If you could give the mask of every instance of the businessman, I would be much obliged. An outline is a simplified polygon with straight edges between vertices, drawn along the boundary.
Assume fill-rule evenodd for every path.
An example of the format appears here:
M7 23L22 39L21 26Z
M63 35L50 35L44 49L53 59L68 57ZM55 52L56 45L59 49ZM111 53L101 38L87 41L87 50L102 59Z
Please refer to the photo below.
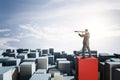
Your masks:
M89 44L90 33L89 33L88 29L84 29L86 30L81 34L80 33L78 34L79 36L84 38L83 41L82 54L82 58L85 58L85 51L87 48L89 55L88 57L91 57L91 53L90 49Z

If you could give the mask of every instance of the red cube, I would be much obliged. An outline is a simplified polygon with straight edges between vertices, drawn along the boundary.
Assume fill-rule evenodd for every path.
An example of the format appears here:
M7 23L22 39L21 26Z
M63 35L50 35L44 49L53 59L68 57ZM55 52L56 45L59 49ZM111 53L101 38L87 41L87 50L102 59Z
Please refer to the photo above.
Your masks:
M77 66L78 64L77 68L78 72L77 71L78 75L78 80L98 80L98 59L94 57L88 58L87 57L82 59L79 55L77 58Z

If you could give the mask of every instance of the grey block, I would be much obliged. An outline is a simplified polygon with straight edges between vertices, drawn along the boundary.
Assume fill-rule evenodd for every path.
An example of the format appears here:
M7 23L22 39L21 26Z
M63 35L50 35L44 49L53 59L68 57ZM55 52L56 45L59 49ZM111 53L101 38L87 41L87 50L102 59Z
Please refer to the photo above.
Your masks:
M63 75L57 74L54 75L54 80L63 80Z
M2 67L2 63L0 63L0 67Z
M64 75L63 80L74 80L74 76L65 76Z
M105 65L105 80L112 80L112 72L113 74L112 69L119 68L120 66L120 62L106 62Z
M17 77L18 71L16 67L0 67L0 80L17 80L17 79L18 75Z
M34 73L37 74L46 74L47 70L46 72L46 69L39 69Z
M28 80L52 80L50 79L51 75L49 74L36 74L32 75L32 77Z
M20 64L20 80L30 80L28 79L32 76L36 69L35 68L35 63L33 62L24 62Z
M57 69L58 67L58 62L61 61L67 61L67 58L57 58L56 60L56 64L55 62Z
M0 56L5 52L4 49L0 49Z
M68 59L66 58L57 58L56 61L66 61Z
M12 80L18 80L18 67L14 67L16 68L12 68L12 74L11 72L12 78Z
M48 57L40 57L38 58L37 59L37 69L46 69L47 71L48 67Z
M0 67L0 80L12 80L11 71L10 69L12 68L6 68ZM6 78L6 76L7 76L7 77Z
M63 73L67 73L69 76L71 73L71 66L70 61L59 61L58 64L58 69Z
M59 75L60 73L61 72L57 69L51 69L47 72L51 74L51 77L54 77L54 74L58 73Z
M51 69L55 68L57 66L55 65L48 65L48 68Z

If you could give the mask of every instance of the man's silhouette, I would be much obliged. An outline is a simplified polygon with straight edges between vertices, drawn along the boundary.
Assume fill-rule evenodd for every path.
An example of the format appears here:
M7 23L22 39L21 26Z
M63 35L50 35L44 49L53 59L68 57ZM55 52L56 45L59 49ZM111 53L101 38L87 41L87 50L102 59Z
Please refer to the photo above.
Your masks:
M90 33L89 34L88 29L84 29L86 30L81 34L80 33L78 34L79 36L84 38L83 41L82 54L83 58L85 58L85 51L87 48L89 55L89 57L91 57L91 53L89 45L89 41Z

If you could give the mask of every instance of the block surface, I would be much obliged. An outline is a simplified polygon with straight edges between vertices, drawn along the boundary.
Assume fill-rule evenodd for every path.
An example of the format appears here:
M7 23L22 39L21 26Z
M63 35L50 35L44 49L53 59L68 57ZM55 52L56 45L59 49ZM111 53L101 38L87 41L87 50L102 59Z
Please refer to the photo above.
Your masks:
M81 57L77 57L78 71L78 80L98 80L98 59L93 57L89 58L85 58L83 60Z
M120 80L120 68L118 68L113 71L113 76L112 80Z
M20 64L20 80L29 80L29 79L33 74L35 71L35 63L33 62L24 62Z
M12 66L13 67L0 67L0 80L17 80L17 75L18 71L16 67Z
M52 75L49 74L33 74L31 78L28 80L50 80L50 76Z
M37 69L48 69L48 57L40 57L38 58L37 59Z
M106 62L105 65L105 80L112 80L113 74L113 70L117 68L120 68L120 63L118 62Z
M58 69L63 73L67 73L67 75L70 75L71 73L71 66L70 61L59 61L58 64Z

